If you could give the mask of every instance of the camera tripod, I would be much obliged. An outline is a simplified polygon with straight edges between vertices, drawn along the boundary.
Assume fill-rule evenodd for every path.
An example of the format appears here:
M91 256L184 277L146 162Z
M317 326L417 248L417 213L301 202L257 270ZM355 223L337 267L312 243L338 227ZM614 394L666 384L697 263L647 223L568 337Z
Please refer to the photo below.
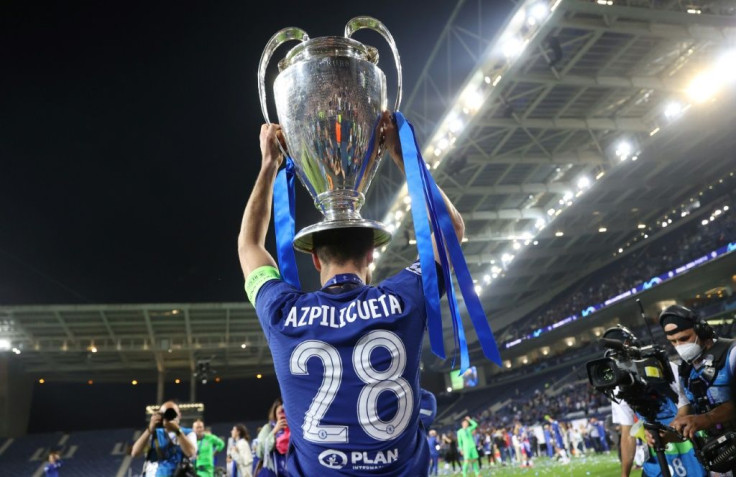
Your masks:
M665 456L666 445L663 442L659 431L673 433L682 439L681 434L671 427L663 425L659 423L650 421L646 419L644 421L643 427L650 432L654 439L655 444L653 448L654 448L663 477L671 477L669 466Z

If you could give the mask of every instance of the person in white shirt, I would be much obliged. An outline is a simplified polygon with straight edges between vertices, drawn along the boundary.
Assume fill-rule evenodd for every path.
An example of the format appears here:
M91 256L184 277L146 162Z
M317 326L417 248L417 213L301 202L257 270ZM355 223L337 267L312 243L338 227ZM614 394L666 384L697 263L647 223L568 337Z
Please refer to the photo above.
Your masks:
M252 477L252 466L253 458L250 446L250 436L246 427L242 424L237 424L231 429L231 434L234 444L229 450L230 455L232 459L236 464L237 472L237 477Z

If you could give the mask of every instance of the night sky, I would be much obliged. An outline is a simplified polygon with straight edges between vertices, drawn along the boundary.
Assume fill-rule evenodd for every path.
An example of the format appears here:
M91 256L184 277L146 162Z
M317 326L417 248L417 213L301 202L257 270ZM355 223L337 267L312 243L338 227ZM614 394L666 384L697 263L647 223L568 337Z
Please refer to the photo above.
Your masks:
M456 2L331 2L281 1L252 6L254 2L85 2L53 3L17 1L0 6L0 48L2 60L0 138L0 304L197 302L245 300L236 244L242 212L259 167L258 133L262 120L257 91L258 60L268 39L281 28L298 25L312 37L342 35L345 23L354 16L371 15L382 21L395 37L404 68L405 96L409 93ZM315 222L319 217L307 198L300 210L296 228ZM383 56L379 64L389 78L389 105L395 93L393 58ZM376 32L359 32L354 38L381 48L386 44ZM316 285L316 275L309 273L309 261L300 261L300 272L310 277L305 288ZM272 65L297 43L293 42L276 52ZM504 17L512 4L503 1Z

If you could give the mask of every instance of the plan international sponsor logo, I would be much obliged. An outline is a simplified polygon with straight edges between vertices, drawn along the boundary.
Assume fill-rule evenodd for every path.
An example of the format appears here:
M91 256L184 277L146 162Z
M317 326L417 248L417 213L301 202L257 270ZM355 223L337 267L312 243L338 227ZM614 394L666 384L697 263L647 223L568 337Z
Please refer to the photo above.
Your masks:
M346 454L337 450L329 449L322 452L318 457L320 464L331 469L340 469L344 467L347 463L348 459Z
M386 465L394 463L398 460L399 452L398 448L393 450L372 452L362 451L351 451L349 461L353 470L376 470L380 469ZM329 449L322 452L318 457L319 462L324 466L331 469L343 469L348 463L348 456L344 452L333 449Z

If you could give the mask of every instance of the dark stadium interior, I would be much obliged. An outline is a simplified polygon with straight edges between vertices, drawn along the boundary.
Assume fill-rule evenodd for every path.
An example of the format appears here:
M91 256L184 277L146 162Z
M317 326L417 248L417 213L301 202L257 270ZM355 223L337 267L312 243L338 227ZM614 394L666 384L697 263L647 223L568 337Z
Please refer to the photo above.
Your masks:
M445 360L433 355L425 338L420 385L436 395L438 407L433 429L450 436L466 415L477 419L480 431L494 439L517 424L542 429L547 414L575 429L592 417L610 421L611 401L589 384L585 363L604 354L598 340L607 328L623 323L645 342L667 343L656 317L669 304L687 305L725 337L736 337L736 86L732 76L696 87L690 82L734 47L736 9L716 1L580 0L499 2L468 0L426 7L424 14L414 14L419 2L376 2L359 11L346 3L319 15L298 1L287 1L281 14L256 20L245 4L155 7L135 3L118 17L117 7L10 3L0 19L0 38L14 45L3 90L16 91L3 124L8 140L0 140L0 156L8 158L0 212L0 476L41 475L49 450L59 450L66 464L61 476L138 476L144 459L130 457L130 449L148 421L147 408L168 399L205 406L200 414L213 433L226 440L234 423L245 423L253 437L279 390L266 338L244 290L235 247L242 209L258 171L257 131L261 121L256 88L257 62L268 36L290 24L316 35L339 32L347 18L366 13L382 20L395 36L404 64L403 114L413 123L431 174L464 216L466 231L463 253L504 362L500 367L485 359L469 319L464 323L478 385L466 387L449 376L460 368L447 300L442 301ZM394 240L374 254L374 282L415 261L416 240L402 179L391 164L384 164L367 195L362 215L390 225ZM320 220L311 198L299 188L297 227ZM308 256L299 253L297 263L304 288L319 287ZM583 432L583 453L602 454L595 439ZM507 32L521 33L526 42L509 54ZM396 75L390 62L385 65L391 100ZM543 18L531 15L536 3L545 5ZM452 129L452 118L463 117L461 130ZM476 91L475 106L465 96Z

